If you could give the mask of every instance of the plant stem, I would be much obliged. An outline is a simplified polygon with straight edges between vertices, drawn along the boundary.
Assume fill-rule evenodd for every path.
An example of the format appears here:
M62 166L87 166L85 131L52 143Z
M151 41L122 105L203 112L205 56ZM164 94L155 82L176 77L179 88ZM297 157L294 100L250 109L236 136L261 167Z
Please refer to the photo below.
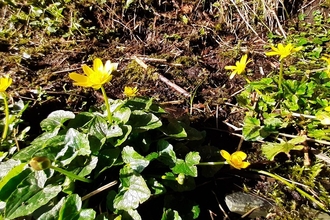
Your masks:
M278 175L270 173L266 171L260 170L250 169L253 171L257 172L257 173L269 176L283 183L292 189L294 189L300 193L303 196L316 204L323 210L326 212L328 212L328 211L324 204L319 201L309 194L295 185L295 184L289 182L282 177Z
M83 182L89 183L92 181L90 180L85 178L77 175L65 170L58 167L52 166L51 166L48 168L54 169L54 170L63 174L70 178L71 178L79 180Z
M280 68L279 77L278 84L279 90L282 90L282 86L283 72L283 58L280 62Z
M196 165L202 165L205 166L203 165L209 166L216 165L220 165L229 164L225 161L222 161L218 162L201 162L198 164Z
M4 140L7 136L8 131L9 127L9 108L7 98L7 96L5 92L2 93L4 97L3 96L4 104L5 120L4 129L2 135L2 140Z
M101 89L103 97L105 102L107 113L108 118L110 125L112 122L112 115L109 104L107 95L106 94L105 90L103 86L101 86Z

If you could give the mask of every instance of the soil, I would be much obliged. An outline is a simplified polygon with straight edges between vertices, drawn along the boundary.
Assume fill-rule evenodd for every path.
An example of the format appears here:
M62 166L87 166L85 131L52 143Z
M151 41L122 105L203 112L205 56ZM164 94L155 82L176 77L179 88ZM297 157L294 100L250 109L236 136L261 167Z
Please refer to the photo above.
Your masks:
M92 4L87 1L71 11L63 11L66 17L75 10L83 18L81 29L68 37L60 37L65 33L70 31L70 24L63 25L63 29L54 35L46 35L42 30L30 29L24 23L17 29L26 33L24 38L1 39L0 44L0 72L12 74L14 83L10 92L14 98L30 102L30 106L23 116L24 123L32 128L29 133L31 140L40 133L39 123L52 111L60 109L68 109L78 112L102 103L101 92L74 86L68 76L69 72L81 72L81 64L91 65L94 58L98 57L105 61L119 62L118 70L110 84L105 87L108 96L113 99L122 98L124 86L138 86L140 96L152 97L176 118L189 117L193 126L201 130L207 130L209 137L209 144L223 149L235 149L241 140L233 135L234 130L221 122L225 121L239 128L245 113L232 107L236 104L235 95L243 89L246 83L243 77L237 76L231 80L225 66L234 64L242 55L247 53L252 61L248 66L248 77L251 81L271 72L274 66L278 66L276 59L266 57L264 53L269 41L269 29L283 39L281 27L288 34L297 20L298 10L304 9L308 17L321 1L314 1L309 6L307 1L284 1L289 17L283 17L283 7L278 6L273 15L268 18L267 28L256 17L253 23L248 25L236 11L223 14L213 4L217 1L186 1L164 0L162 1L134 1L133 5L127 9L123 8L121 3L114 1L102 5ZM212 182L200 182L197 200L209 200L209 204L202 204L201 219L222 219L218 204L225 206L221 200L226 193L239 189L244 182L265 193L273 183L261 180L250 175L246 177L240 172L235 173L230 170L223 170ZM140 211L146 220L156 217L150 215L150 204L160 202L156 199L141 205ZM243 143L242 149L248 149L252 153L259 153L258 144ZM255 166L265 166L264 161L255 158ZM2 8L2 18L7 15ZM172 84L166 83L164 78L168 79ZM281 20L275 21L275 15ZM207 187L208 194L203 193ZM87 31L90 26L95 28ZM187 197L193 196L187 192ZM239 217L234 215L232 219Z

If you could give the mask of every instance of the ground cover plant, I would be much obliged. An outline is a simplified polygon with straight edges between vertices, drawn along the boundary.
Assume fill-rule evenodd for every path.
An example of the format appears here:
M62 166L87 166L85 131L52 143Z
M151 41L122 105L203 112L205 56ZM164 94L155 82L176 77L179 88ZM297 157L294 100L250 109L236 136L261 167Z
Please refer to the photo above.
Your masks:
M0 40L0 85L2 118L1 124L0 169L0 219L239 219L243 218L270 219L329 219L329 162L330 88L329 14L327 1L299 2L261 1L71 1L1 1Z

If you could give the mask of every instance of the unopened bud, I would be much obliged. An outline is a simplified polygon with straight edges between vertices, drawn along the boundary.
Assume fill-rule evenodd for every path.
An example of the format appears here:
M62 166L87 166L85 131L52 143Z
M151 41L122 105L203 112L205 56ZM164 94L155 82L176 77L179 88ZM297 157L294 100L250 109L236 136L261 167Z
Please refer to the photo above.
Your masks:
M44 170L50 168L51 164L51 161L46 157L35 157L30 160L29 164L33 169L37 171Z

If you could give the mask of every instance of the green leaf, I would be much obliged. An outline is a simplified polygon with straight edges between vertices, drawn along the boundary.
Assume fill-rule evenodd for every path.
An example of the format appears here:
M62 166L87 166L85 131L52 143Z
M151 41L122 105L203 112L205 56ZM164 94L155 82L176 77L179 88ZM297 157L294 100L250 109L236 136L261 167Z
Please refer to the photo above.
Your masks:
M263 139L261 136L260 131L262 128L260 124L260 120L256 118L250 116L246 116L244 120L244 124L242 133L245 140L248 141L254 141Z
M59 211L63 205L65 201L65 197L64 197L58 202L57 203L57 204L52 207L52 209L42 214L38 219L39 220L58 220L59 218Z
M193 128L183 122L172 119L169 119L169 124L165 126L160 129L162 132L168 136L176 138L185 138L189 140L199 140L203 138L203 136L200 132Z
M109 127L107 120L101 116L96 114L94 114L92 118L84 126L84 127L90 135L97 137L101 141L106 139L107 138L118 137L122 135L123 135L123 133L119 125L117 124L113 124Z
M139 110L150 111L154 113L165 113L167 112L158 105L154 104L153 105L153 100L154 99L150 98L135 97L128 100L127 99L126 106L128 107L132 110Z
M178 174L182 173L193 177L197 177L197 167L194 165L197 165L201 159L198 152L190 152L186 155L185 160L179 159L177 159L175 166L172 168L171 168L174 173Z
M88 175L94 170L98 163L98 157L94 156L90 156L90 157L87 163L84 163L84 166L78 168L80 169L80 170L78 174L80 176L84 176Z
M50 133L46 132L41 135L32 141L30 146L24 148L18 152L12 157L15 159L21 160L22 162L26 162L30 160L37 152L48 146L52 146L54 142L58 142L59 137L61 139L62 139L62 136L58 137L57 135L57 131ZM55 157L56 156L52 157L55 158Z
M90 154L91 153L88 139L87 135L83 134L72 128L70 128L65 135L64 144L63 148L59 151L55 159L61 162L62 166L65 166L71 163L72 160L78 156L86 156Z
M200 213L200 209L198 205L194 205L192 208L192 210L191 210L193 214L193 219L197 219L198 218Z
M319 120L322 125L330 125L330 112L322 111L318 111L315 115L316 119Z
M158 195L166 193L166 189L164 185L159 182L158 182L156 178L149 178L147 182L149 187L151 188L153 196L154 195Z
M137 210L130 209L128 210L123 210L119 212L121 215L119 219L118 216L115 220L117 220L118 217L118 219L119 220L123 219L126 220L142 220L142 219Z
M119 192L116 196L114 200L114 207L115 209L124 210L136 209L139 205L140 204L146 201L151 195L151 193L145 181L142 176L138 173L133 171L129 166L124 166L120 171L120 178L121 184L119 188Z
M130 168L134 170L135 172L140 173L149 165L149 160L146 159L135 151L133 147L127 146L123 148L122 153L122 158L125 163L130 166Z
M314 129L316 130L312 130L308 132L308 136L312 137L316 139L323 140L321 139L326 140L330 140L330 129Z
M64 127L63 123L70 119L74 119L75 118L75 114L74 113L70 111L58 110L59 111L55 111L49 114L48 117L41 122L40 125L43 131L52 132L57 128Z
M161 220L180 220L182 219L179 214L176 210L168 209L164 211L162 216Z
M144 131L158 128L158 127L162 126L162 122L161 121L158 117L151 113L147 113L141 110L136 110L132 112L131 117L129 121L129 123L132 127L135 130L140 131Z
M292 95L288 97L287 98L284 102L283 102L290 111L296 111L300 109L300 106L298 104L299 99L296 95Z
M38 220L94 220L96 216L96 214L94 210L90 209L81 209L82 204L81 199L77 194L71 194L73 195L68 195L66 198L62 198L53 208L39 217Z
M59 220L63 220L70 219L68 220L78 219L79 215L80 215L81 205L82 205L81 198L76 194L71 194L73 195L68 195L68 196L65 201L65 202L59 211Z
M169 120L169 124L168 124L160 129L166 135L170 137L179 138L183 138L187 137L187 134L184 128L181 126L179 121L175 120Z
M307 139L306 138L305 136L300 136L298 137L293 139L287 142L285 141L281 141L281 143L267 143L262 145L262 151L266 158L272 161L276 155L283 152L283 153L287 154L288 157L290 157L289 152L292 150L301 150L305 147L302 145L296 145L303 142Z
M11 159L7 161L0 163L0 192L4 185L6 185L10 179L11 180L14 177L21 173L26 167L26 163L20 163L22 162L15 160Z
M128 121L130 117L131 113L131 112L130 108L126 107L124 107L114 112L113 113L113 119L117 121L119 123L121 123L126 124Z
M43 171L36 171L38 172L30 173L20 184L16 185L16 189L14 190L6 201L5 213L5 217L11 219L19 217L28 215L32 213L37 209L42 206L46 204L57 195L62 190L61 186L57 185L48 185L44 187L45 182L47 181L47 177L45 175Z
M164 164L170 167L174 167L177 160L176 155L173 149L173 146L168 142L162 139L157 142L157 150L159 155L160 156L156 159L160 161Z
M113 146L117 147L122 145L127 139L131 133L132 129L132 126L128 125L122 125L120 126L122 133L122 135L120 137L116 138L110 139L110 143L111 142Z
M98 159L97 167L94 169L96 177L101 173L106 170L113 166L118 160L121 153L121 150L118 148L115 148L111 149L103 149L99 152Z
M8 199L17 188L18 185L31 174L32 170L27 168L22 170L19 169L22 169L19 167L17 169L13 168L13 173L9 172L8 175L9 175L7 179L6 175L2 180L2 186L0 192L0 201L4 201ZM21 171L15 175L15 172L18 171L19 170ZM17 166L22 166L23 165L19 165Z

